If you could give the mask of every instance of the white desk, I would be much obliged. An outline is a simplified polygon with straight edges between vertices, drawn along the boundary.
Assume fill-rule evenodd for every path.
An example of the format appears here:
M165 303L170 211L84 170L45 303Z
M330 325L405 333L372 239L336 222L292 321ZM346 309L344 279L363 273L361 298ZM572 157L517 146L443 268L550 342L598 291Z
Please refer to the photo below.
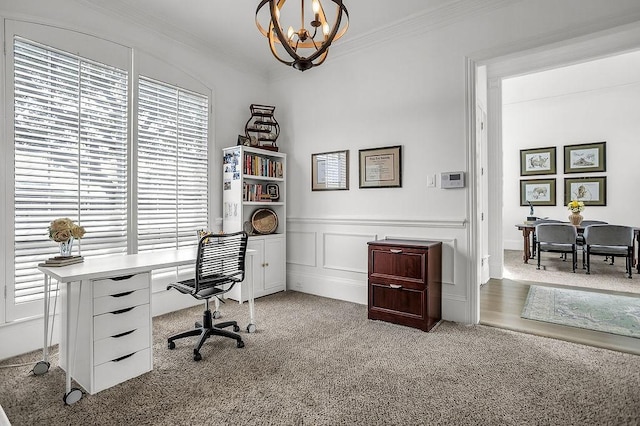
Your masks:
M141 332L137 337L132 330L122 334L132 334L123 339L131 342L137 339L136 343L145 347L140 352L138 366L131 372L121 375L122 382L152 369L151 302L150 272L155 269L186 265L195 263L197 250L193 248L131 255L117 255L93 259L87 259L82 263L61 267L37 267L44 275L44 332L43 361L38 362L34 368L34 374L39 375L46 373L49 369L47 336L49 327L51 279L57 280L61 285L59 290L63 293L61 315L62 322L60 344L60 366L66 371L66 389L63 400L69 405L82 398L82 390L70 387L72 377L81 383L75 376L88 376L91 389L85 389L92 393L117 384L120 371L116 370L106 370L101 373L110 378L95 390L93 385L94 371L91 364L85 373L73 363L86 363L86 358L93 364L94 337L94 327L92 322L86 320L86 311L92 316L95 308L100 312L125 306L127 298L138 310L135 314L130 306L122 311L132 311L126 321L138 321L141 329L148 327L147 333ZM249 295L250 322L246 329L249 333L255 331L253 289L253 276L248 272L242 285L248 285ZM71 352L72 347L78 351L78 333L90 336L88 345L80 349L90 352L92 356L83 357ZM248 249L246 271L252 271L253 252ZM109 291L115 292L107 301L102 300ZM105 347L114 347L106 341ZM219 302L216 297L216 311ZM72 295L78 298L74 302Z

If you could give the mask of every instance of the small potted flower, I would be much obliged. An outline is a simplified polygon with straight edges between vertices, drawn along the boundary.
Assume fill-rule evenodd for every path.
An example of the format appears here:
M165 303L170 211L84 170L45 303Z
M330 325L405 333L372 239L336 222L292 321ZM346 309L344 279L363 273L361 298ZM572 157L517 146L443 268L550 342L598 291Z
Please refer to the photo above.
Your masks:
M584 211L585 207L584 202L575 200L570 201L566 207L571 211L571 215L569 216L569 220L573 225L578 226L582 223L583 217L580 212Z
M60 249L60 255L63 257L71 256L74 239L80 239L85 235L85 230L83 227L76 224L69 218L59 218L52 221L48 229L49 233L49 238L55 242L59 243Z

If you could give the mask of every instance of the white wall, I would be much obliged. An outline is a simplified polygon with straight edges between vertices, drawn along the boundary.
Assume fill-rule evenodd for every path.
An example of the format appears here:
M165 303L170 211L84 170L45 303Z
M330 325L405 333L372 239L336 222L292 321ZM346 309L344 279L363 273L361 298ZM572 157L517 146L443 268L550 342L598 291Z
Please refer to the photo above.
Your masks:
M400 24L392 39L385 42L358 42L341 53L339 41L331 50L325 65L303 73L285 71L271 83L271 99L278 107L278 119L283 128L280 144L288 154L289 176L298 176L288 182L288 283L291 287L323 295L366 303L366 241L387 236L445 240L445 263L452 268L443 278L443 317L448 320L473 323L475 271L471 271L473 253L468 222L472 216L468 190L446 190L426 187L427 175L446 171L469 170L469 147L467 133L465 57L486 59L558 41L637 19L640 6L637 2L567 1L505 2L505 7L467 17L447 25L432 25L429 16ZM403 187L398 189L358 189L358 149L402 144L404 150ZM350 191L311 192L310 154L341 149L350 149ZM334 252L340 253L339 261L332 259Z
M566 220L569 214L564 202L564 179L586 176L607 176L607 206L588 206L582 214L586 219L601 220L616 224L640 226L640 221L635 213L640 209L640 197L634 195L640 173L637 167L640 150L638 139L640 128L640 51L504 80L502 85L503 103L503 135L504 173L503 236L505 249L522 250L522 235L513 225L522 222L529 213L529 207L520 207L519 184L520 179L556 178L556 206L535 206L535 216ZM606 141L606 172L564 174L564 145L599 142ZM556 147L556 174L521 177L519 166L520 149Z

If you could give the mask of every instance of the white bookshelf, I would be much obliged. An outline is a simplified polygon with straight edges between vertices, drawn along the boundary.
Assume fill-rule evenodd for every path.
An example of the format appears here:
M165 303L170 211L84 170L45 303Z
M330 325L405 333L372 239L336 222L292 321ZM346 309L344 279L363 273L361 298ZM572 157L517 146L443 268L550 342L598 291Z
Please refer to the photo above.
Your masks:
M254 296L258 297L286 290L285 268L286 262L286 154L263 149L244 146L236 146L223 149L223 232L228 233L244 230L249 233L249 248L255 250L253 264ZM274 232L267 234L258 234L251 225L252 216L257 210L266 208L275 212L277 219L277 226ZM242 302L247 300L248 296L240 284L226 295L230 298ZM277 185L279 196L277 200L260 198L260 195L268 194L268 188L272 185Z

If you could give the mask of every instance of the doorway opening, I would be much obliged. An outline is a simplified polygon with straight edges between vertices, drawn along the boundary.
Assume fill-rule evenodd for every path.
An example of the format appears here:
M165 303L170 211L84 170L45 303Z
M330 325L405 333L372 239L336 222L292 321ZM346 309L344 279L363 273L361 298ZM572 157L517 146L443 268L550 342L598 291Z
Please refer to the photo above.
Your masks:
M603 99L614 94L634 102L640 100L640 92L635 92L640 83L636 77L624 77L627 68L640 54L617 44L617 40L594 39L580 43L580 49L575 45L553 48L507 60L486 62L486 73L488 129L488 159L485 166L489 172L486 201L488 219L486 227L490 236L486 254L478 244L477 264L480 278L483 261L489 258L489 274L491 278L478 294L480 299L480 323L495 325L496 315L502 315L501 321L511 322L503 327L599 346L604 346L638 353L637 338L627 341L606 336L602 333L585 331L571 327L530 327L524 330L520 313L529 289L529 282L561 287L569 281L553 282L549 274L545 277L520 275L527 270L513 262L514 253L519 252L522 260L522 234L514 226L528 217L529 207L522 207L518 201L520 181L531 177L520 176L519 150L528 148L554 146L558 154L555 174L540 177L555 179L557 201L554 206L536 209L536 216L562 219L569 214L564 201L564 186L566 177L562 157L564 146L597 139L608 140L610 148L615 141L619 141L621 132L607 131L602 123L608 120L619 127L620 116L599 115L600 126L597 131L583 126L581 135L567 123L563 126L547 127L536 133L527 125L540 126L548 119L576 118L586 111L596 115L602 101L585 101L585 97L596 95ZM607 207L590 209L596 215L608 218L610 223L635 225L616 211L616 204L625 199L624 188L609 188ZM596 75L583 74L582 77L600 77L599 83L588 88L584 79L571 78L563 83L570 72L588 69ZM615 82L607 81L608 73L602 69L616 62L626 64ZM613 174L614 160L621 155L609 148L608 168L606 175ZM575 105L570 118L560 113L562 102ZM611 291L598 287L596 276L593 285L578 285L600 291ZM482 241L479 229L476 233L477 244ZM530 131L524 137L515 130ZM621 151L629 153L628 149L639 149L631 145ZM536 258L528 266L536 270ZM575 276L585 276L581 267ZM491 297L500 299L488 306ZM625 130L631 137L638 131ZM614 192L619 193L617 201L613 202ZM482 75L481 66L476 68L478 75ZM565 52L580 51L579 56ZM597 125L597 120L591 119L590 125ZM634 287L640 292L640 283ZM479 279L481 285L485 280Z

